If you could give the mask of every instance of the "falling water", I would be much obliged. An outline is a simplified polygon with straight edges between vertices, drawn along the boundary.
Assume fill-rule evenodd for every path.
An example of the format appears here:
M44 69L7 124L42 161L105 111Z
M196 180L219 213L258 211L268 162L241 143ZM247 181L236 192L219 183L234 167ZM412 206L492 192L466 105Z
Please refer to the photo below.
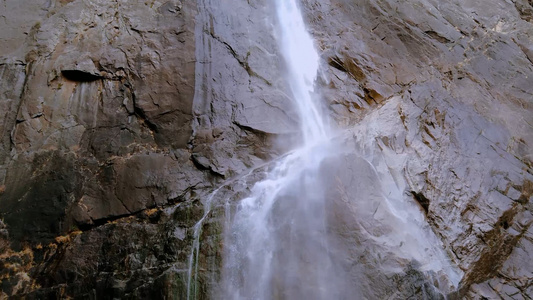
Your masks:
M327 142L326 134L327 130L322 116L316 104L313 100L314 96L314 82L316 78L319 66L319 56L314 47L313 40L306 30L304 22L296 3L295 0L277 0L277 13L281 32L280 41L280 49L287 64L289 84L298 110L301 123L301 129L304 139L304 148L320 143Z
M295 0L277 0L276 5L279 24L279 46L287 68L287 79L300 120L302 140L301 146L275 161L266 172L265 178L254 185L249 196L239 202L233 215L228 201L226 208L222 279L214 297L224 299L358 299L373 293L374 279L379 279L381 287L386 286L393 274L401 274L406 266L411 265L428 274L437 274L435 281L445 278L445 290L457 285L460 275L450 264L440 242L430 230L417 208L405 201L402 187L390 179L389 169L380 165L380 161L363 155L347 154L330 138L331 133L318 105L314 85L319 66L319 58ZM193 291L191 282L196 280L200 230L208 210L195 229L195 242L190 264L188 291ZM351 189L350 195L342 193Z
M332 152L331 143L327 137L328 129L319 108L315 102L314 84L319 66L319 58L295 0L277 0L277 12L280 28L280 48L287 67L288 81L299 116L304 145L290 153L276 163L263 181L256 183L250 196L240 202L226 237L226 254L224 266L224 299L272 299L276 298L295 299L311 298L331 299L331 292L336 284L333 263L330 258L327 241L324 200L324 191L319 174L320 163Z

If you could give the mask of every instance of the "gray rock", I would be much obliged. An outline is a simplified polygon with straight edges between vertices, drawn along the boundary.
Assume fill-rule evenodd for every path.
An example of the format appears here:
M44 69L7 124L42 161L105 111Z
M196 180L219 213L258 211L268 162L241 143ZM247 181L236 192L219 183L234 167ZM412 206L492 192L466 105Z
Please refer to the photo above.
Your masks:
M199 297L207 297L216 286L221 266L223 201L242 198L261 172L251 172L297 144L298 119L292 107L275 38L275 17L270 1L104 1L100 0L50 1L7 0L0 4L0 213L0 266L3 297L54 298L73 296L85 297L182 298L187 292L187 275L194 225L202 217L203 205L215 186L225 185L201 235ZM331 211L341 216L335 225L347 263L364 257L363 267L350 269L347 278L358 283L362 294L372 298L442 297L435 288L456 297L520 299L530 297L532 276L528 258L532 257L533 138L532 87L533 67L533 7L529 1L440 1L429 0L389 1L308 0L301 3L322 58L320 84L326 112L334 119L344 151L345 163L326 172L336 173L347 190L347 202L339 202L343 193L331 188ZM456 266L464 273L459 287L454 287L450 274L426 272L424 262L363 238L362 232L393 239L395 230L373 205L386 205L387 193L394 191L397 200L414 209L420 228L431 229L452 267ZM351 214L350 208L360 192L374 199ZM380 180L381 195L352 180L373 184ZM340 168L352 164L356 171ZM383 219L373 219L379 212Z

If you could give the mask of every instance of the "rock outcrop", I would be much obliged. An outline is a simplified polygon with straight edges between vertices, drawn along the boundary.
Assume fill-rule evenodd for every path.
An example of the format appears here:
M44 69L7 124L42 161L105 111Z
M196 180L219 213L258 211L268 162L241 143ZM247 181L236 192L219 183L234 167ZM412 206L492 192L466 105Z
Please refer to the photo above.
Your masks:
M204 216L207 204L212 205L200 234L199 275L193 283L197 298L217 298L211 293L220 274L224 201L240 199L250 185L261 176L261 167L291 148L298 123L287 91L275 36L276 20L271 1L197 1L7 0L0 4L0 259L1 297L47 298L184 298L191 288L189 274L195 224ZM326 110L334 122L347 151L344 166L362 167L359 157L373 164L378 179L402 192L401 200L419 206L425 222L440 240L452 263L464 273L458 287L446 296L471 299L530 299L533 292L533 132L533 3L525 0L493 1L374 0L370 1L304 0L301 5L323 60L320 84ZM404 269L383 275L378 267L353 275L374 279L377 286L360 286L364 297L441 297L414 261L398 261ZM365 214L357 211L357 187L349 184L357 172L337 172L349 199L341 205L343 220L352 220L356 229L384 224L363 222ZM354 256L372 258L372 248L358 239L347 239L357 246ZM331 191L331 198L341 198L338 191Z
M524 15L531 3L520 1L502 3L467 1L441 3L429 1L412 1L402 4L391 1L351 2L343 1L309 1L308 12L325 57L330 66L327 97L334 112L333 116L342 123L356 122L354 134L358 144L374 157L384 157L383 173L390 169L397 186L405 186L405 191L422 206L430 224L460 268L465 272L458 295L473 298L523 298L531 295L532 269L518 262L522 258L532 255L531 243L532 221L531 201L533 124L531 78L533 70L531 56L533 25ZM362 119L352 118L356 114L363 115Z

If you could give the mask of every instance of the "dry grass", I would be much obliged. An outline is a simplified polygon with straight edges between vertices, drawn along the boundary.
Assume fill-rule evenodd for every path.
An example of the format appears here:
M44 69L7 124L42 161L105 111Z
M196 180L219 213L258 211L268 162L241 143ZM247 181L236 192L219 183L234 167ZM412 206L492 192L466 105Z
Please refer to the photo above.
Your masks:
M71 241L71 239L70 235L67 235L63 236L59 236L55 238L56 243L58 244L62 244L67 243Z
M148 217L152 216L153 215L160 210L158 208L154 208L152 209L146 210L145 212Z

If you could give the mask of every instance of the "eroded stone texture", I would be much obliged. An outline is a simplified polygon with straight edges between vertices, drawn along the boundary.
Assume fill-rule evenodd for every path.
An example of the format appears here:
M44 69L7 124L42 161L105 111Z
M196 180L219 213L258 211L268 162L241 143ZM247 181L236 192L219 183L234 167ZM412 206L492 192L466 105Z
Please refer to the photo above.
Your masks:
M7 0L0 4L0 213L0 276L2 296L53 297L80 297L183 298L187 293L188 272L194 225L203 215L203 205L213 190L228 179L203 227L199 260L198 297L208 298L220 276L223 224L226 220L223 201L241 199L259 175L234 180L290 148L299 122L290 102L275 38L276 21L272 1L111 1L89 0L21 1ZM471 299L493 298L526 299L531 295L532 218L533 104L533 30L531 1L439 1L429 0L389 1L304 0L301 4L323 60L320 80L325 108L337 125L350 163L358 165L356 157L363 157L375 165L378 176L403 193L402 201L420 206L426 221L442 242L452 262L464 272L460 288L449 295ZM385 258L373 256L381 247L352 235L342 241L354 246L351 260L360 255L369 259L390 259L396 270L384 277L381 269L352 270L355 281L375 283L361 287L364 295L377 298L440 297L415 262L384 253ZM358 200L350 195L338 211L357 229L387 230L370 215L358 216L369 222L357 223L347 209ZM352 173L337 172L349 190ZM332 202L341 199L339 190L332 190Z
M199 1L196 34L196 75L197 93L194 100L195 132L192 151L195 162L201 167L223 176L235 175L255 165L268 156L265 146L269 144L269 136L291 134L297 130L296 117L287 94L287 87L280 72L282 67L273 31L276 20L273 16L273 7L269 1L256 1L252 3L229 1L206 1Z
M161 208L192 200L196 190L210 185L211 174L195 168L188 147L192 134L193 106L195 83L195 3L176 1L150 1L145 3L126 1L3 1L2 20L7 25L0 35L0 83L1 130L0 157L0 212L3 220L2 263L14 273L2 274L3 296L28 294L35 299L46 295L83 295L110 289L114 283L90 281L86 291L75 287L63 289L65 282L82 281L93 276L97 279L105 270L90 265L101 263L104 256L113 257L105 245L98 248L85 247L89 243L110 242L120 252L119 240L126 242L130 234L114 232L114 238L106 239L100 228L108 228L108 222L131 216L141 216L148 211L159 215ZM131 221L141 228L137 238L130 242L132 253L157 235L175 231L159 224L144 228L143 221L135 218ZM116 296L142 291L143 284L118 286ZM170 268L170 264L152 258L159 274ZM72 255L63 260L66 249L75 249ZM81 252L92 255L85 260L78 259ZM139 268L149 268L143 256ZM183 219L196 219L194 215L184 215ZM154 284L156 275L152 273L140 277L154 277ZM22 257L20 262L13 262L13 257ZM81 239L77 247L74 237ZM43 292L29 293L38 288ZM160 245L154 239L149 244ZM186 250L186 245L175 248ZM25 279L15 280L15 275ZM33 255L30 260L25 253Z
M443 241L451 257L465 273L458 295L476 298L480 289L467 291L471 285L498 278L505 278L505 283L519 289L513 297L527 297L530 277L524 277L520 280L504 275L501 271L524 241L530 222L516 228L517 216L529 213L533 139L532 88L530 82L533 71L530 55L533 27L526 17L531 3L521 1L500 3L469 1L452 2L412 1L405 3L390 1L351 2L347 1L306 1L310 23L328 65L325 96L329 101L332 115L341 125L356 121L354 136L367 152L376 152L387 157L387 165L399 186L405 185L406 192L426 210L428 221ZM356 116L365 115L362 120Z

